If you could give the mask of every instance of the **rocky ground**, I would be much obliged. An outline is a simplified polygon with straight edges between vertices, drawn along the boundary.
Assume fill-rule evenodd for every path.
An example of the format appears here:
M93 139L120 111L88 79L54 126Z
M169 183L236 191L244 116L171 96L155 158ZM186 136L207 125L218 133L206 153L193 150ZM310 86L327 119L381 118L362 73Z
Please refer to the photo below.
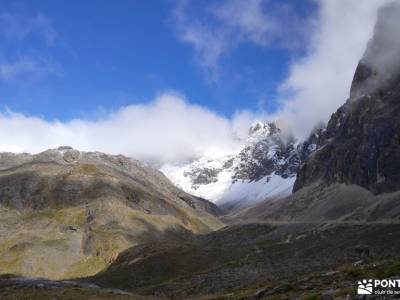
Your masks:
M330 222L397 222L400 218L400 208L398 204L400 197L400 192L387 193L375 195L370 191L357 185L335 184L327 185L320 182L303 188L295 193L285 198L279 199L272 199L246 208L237 212L232 212L223 217L224 222L229 223L252 222L313 222L317 223Z
M76 282L63 283L58 281L54 282L41 280L23 279L10 280L4 277L0 279L0 299L11 300L83 300L148 300L179 299L198 300L203 299L212 300L260 300L264 299L277 300L287 300L291 299L306 300L319 300L382 299L396 299L396 296L370 296L366 297L356 295L356 282L361 278L389 278L396 279L400 278L400 259L387 259L385 260L356 262L342 265L338 267L321 272L313 272L292 277L289 276L285 279L269 280L244 287L239 287L228 292L203 295L179 297L145 296L136 295L129 292L113 289L108 289Z
M81 299L243 299L325 299L393 299L394 297L374 297L364 298L356 295L356 281L366 278L400 278L400 224L336 224L332 223L318 224L292 223L294 224L257 224L235 225L203 236L189 235L166 241L136 246L123 252L108 269L93 277L69 281L53 281L41 279L27 279L4 275L0 279L0 299L42 299L46 300Z
M0 299L5 300L65 300L70 299L95 300L151 300L155 298L151 297L141 296L115 289L104 289L92 284L86 284L73 281L54 281L43 279L37 279L6 276L0 276Z
M332 223L318 224L294 223L292 224L256 224L236 225L202 236L193 236L179 243L154 243L132 248L122 253L108 269L89 279L90 282L103 286L108 286L147 295L168 297L172 299L187 299L193 297L204 299L212 296L216 299L225 295L222 299L268 299L273 296L284 299L294 299L289 294L300 298L310 293L318 299L329 287L325 278L346 278L335 282L334 293L354 295L354 280L362 279L357 277L364 268L373 268L374 264L392 260L395 267L379 268L380 272L392 270L391 276L400 275L398 265L400 242L399 224L338 224ZM287 283L292 287L282 291L279 287ZM264 286L264 293L256 297L255 293ZM353 277L345 273L355 267Z

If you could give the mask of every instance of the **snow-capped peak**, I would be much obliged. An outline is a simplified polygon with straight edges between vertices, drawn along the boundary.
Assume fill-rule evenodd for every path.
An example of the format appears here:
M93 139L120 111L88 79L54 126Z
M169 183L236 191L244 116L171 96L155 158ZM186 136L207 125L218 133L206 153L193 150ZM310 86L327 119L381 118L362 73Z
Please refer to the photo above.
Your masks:
M262 138L270 136L275 134L279 134L280 133L280 129L278 128L274 122L268 122L256 121L250 126L248 134L250 138Z
M240 202L242 205L261 201L267 198L280 197L290 194L296 177L297 170L301 163L309 153L315 150L310 144L299 144L294 138L288 140L274 122L267 122L257 121L250 126L248 138L244 142L243 147L236 152L223 155L216 157L204 156L184 166L165 166L161 169L177 186L190 193L207 199L220 204Z

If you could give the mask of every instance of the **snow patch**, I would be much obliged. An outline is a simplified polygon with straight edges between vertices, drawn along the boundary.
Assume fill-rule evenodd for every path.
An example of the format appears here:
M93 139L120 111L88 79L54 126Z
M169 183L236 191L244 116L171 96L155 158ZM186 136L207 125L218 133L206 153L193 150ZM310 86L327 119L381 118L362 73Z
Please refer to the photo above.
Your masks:
M239 202L243 204L247 204L259 202L265 200L269 198L279 198L284 197L290 194L292 190L296 177L282 178L281 176L274 174L263 177L261 180L255 182L251 182L247 180L242 181L238 181L229 185L220 199L216 201L218 204L222 204L230 202Z
M204 198L218 204L233 203L250 204L262 201L269 198L285 197L291 193L295 180L295 170L299 161L298 155L301 148L300 144L294 139L285 145L285 140L282 136L281 131L274 122L256 122L250 127L248 137L242 141L242 146L238 149L231 149L231 153L211 153L184 165L165 165L160 169L176 186L193 195ZM309 150L313 151L317 146L313 144Z
M270 198L285 197L291 193L296 178L295 176L286 178L273 174L264 177L257 181L241 180L232 182L232 172L229 170L222 170L218 175L216 181L206 184L194 185L190 177L184 175L189 169L190 165L184 167L165 165L161 170L176 186L193 195L206 199L215 203L222 204L230 202L255 203ZM216 161L213 161L213 166L220 167Z

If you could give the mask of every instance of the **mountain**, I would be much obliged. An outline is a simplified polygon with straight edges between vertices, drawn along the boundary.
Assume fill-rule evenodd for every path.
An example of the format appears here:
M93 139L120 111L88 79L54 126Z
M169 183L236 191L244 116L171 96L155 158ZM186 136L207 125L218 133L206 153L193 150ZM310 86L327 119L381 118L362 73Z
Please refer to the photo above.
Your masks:
M400 34L396 25L400 17L400 4L393 2L380 10L374 33L361 60L356 68L350 91L350 97L331 117L325 130L321 131L315 145L316 150L308 156L299 169L293 189L294 193L286 198L261 203L236 214L231 219L240 220L254 220L318 222L333 221L392 221L400 219L400 206L398 205L400 196Z
M230 223L226 226L219 219L223 213L210 202L188 194L177 188L161 173L137 161L121 156L112 156L100 153L87 153L64 147L35 155L3 153L0 157L0 272L0 299L147 299L249 299L365 299L357 293L357 282L367 278L398 279L400 272L400 164L400 107L400 57L397 21L400 17L400 5L393 3L380 11L374 35L355 72L349 99L333 114L326 127L315 129L304 143L296 141L272 123L259 122L253 125L242 149L236 153L218 158L202 158L186 166L175 169L176 181L189 190L199 193L210 191L210 195L226 196L230 190L235 198L217 198L223 201L249 201L257 199L256 195L275 195L266 200L231 212L222 218ZM15 277L15 275L44 276L54 278L81 277L72 281L54 281ZM380 295L365 296L369 299L392 299L393 295L376 290ZM274 179L281 181L276 191L270 187ZM293 193L284 197L288 193L294 181ZM251 195L245 198L241 191Z
M254 123L249 129L248 136L243 142L243 147L236 153L216 157L202 157L187 165L175 167L165 167L161 170L179 187L187 192L210 200L226 208L239 208L249 204L258 202L268 198L280 198L290 194L296 178L296 174L300 165L316 148L316 141L323 130L316 128L305 142L300 143L291 135L283 131L273 122L259 122Z
M232 157L232 165L204 170L215 162L207 160L198 170L188 167L186 177L200 179L195 185L208 184L213 181L218 182L218 174L227 171L229 183L234 186L235 180L250 184L267 176L295 178L294 193L284 197L269 199L234 212L224 218L234 224L205 235L187 236L179 242L165 241L131 248L122 253L107 270L85 280L105 286L111 286L145 295L158 295L178 299L257 299L362 299L357 294L357 282L364 278L398 278L400 270L399 242L400 196L400 53L396 47L400 38L393 42L391 31L399 34L398 27L393 27L400 18L400 4L391 4L380 12L374 35L355 72L349 99L332 116L325 128L314 131L308 140L298 144L290 139L285 143L279 130L272 124L260 124L255 127L256 137L245 146L240 153ZM370 299L392 299L391 295L372 295ZM133 276L141 281L130 280ZM384 64L386 58L392 62Z
M68 147L61 147L34 155L5 153L0 153L0 272L35 277L45 277L54 279L87 276L97 273L111 263L121 251L141 243L189 233L206 233L219 228L223 225L218 219L218 215L221 211L213 204L200 198L192 196L175 187L162 173L138 161L122 156L115 156L97 152L81 152Z
M393 192L400 189L400 58L399 34L397 27L393 25L400 15L400 5L393 3L379 13L386 17L381 17L375 28L375 33L363 57L357 67L350 91L350 98L332 116L328 124L324 139L317 147L319 148L300 169L294 188L295 192L317 180L322 180L325 184L336 183L356 184L363 187L375 194Z

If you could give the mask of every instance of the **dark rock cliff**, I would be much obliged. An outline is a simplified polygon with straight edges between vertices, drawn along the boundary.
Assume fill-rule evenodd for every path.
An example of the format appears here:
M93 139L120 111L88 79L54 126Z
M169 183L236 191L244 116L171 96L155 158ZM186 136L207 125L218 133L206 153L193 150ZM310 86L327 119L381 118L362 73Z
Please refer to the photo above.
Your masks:
M300 168L294 187L294 192L318 180L326 184L337 183L356 184L366 188L376 194L400 190L400 46L400 34L395 25L400 18L400 4L391 4L380 11L372 40L370 41L366 51L356 70L352 84L349 100L332 115L323 137L318 142L317 151L312 154Z

